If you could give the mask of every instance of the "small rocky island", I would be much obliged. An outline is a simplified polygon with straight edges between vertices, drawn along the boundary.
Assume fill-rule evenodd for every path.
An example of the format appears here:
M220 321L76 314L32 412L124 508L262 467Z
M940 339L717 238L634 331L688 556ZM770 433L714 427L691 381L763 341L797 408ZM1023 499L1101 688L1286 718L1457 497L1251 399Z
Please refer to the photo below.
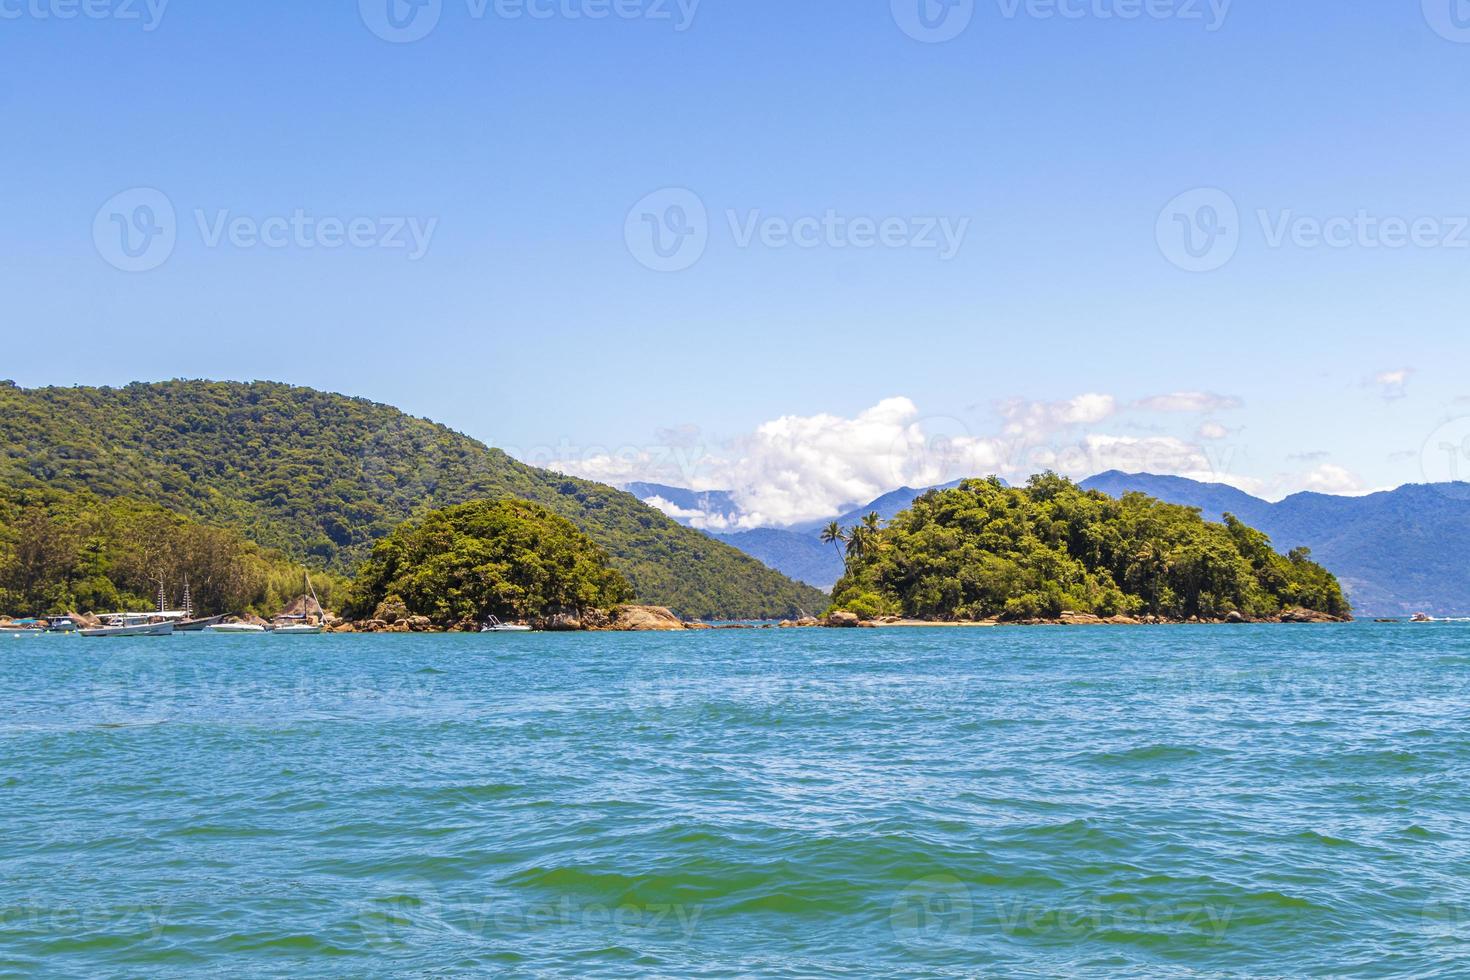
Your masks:
M928 492L884 527L874 519L846 532L847 572L834 588L833 609L864 621L1067 623L1331 622L1350 619L1350 607L1336 578L1301 548L1285 555L1275 552L1267 536L1226 514L1224 524L1205 521L1197 509L1167 504L1137 492L1116 499L1096 491L1085 491L1056 474L1041 474L1017 489L993 479L968 481L957 488Z

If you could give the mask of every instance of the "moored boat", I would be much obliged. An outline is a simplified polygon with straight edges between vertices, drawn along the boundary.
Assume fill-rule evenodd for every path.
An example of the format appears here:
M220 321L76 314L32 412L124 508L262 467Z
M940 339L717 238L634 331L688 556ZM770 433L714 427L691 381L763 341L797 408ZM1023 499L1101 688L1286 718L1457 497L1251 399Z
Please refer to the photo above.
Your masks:
M41 621L34 619L24 619L0 623L0 633L20 635L45 632L46 627Z
M211 627L222 623L226 617L222 614L217 616L182 620L175 623L175 632L202 632Z
M200 631L213 634L254 634L267 632L266 627L256 624L240 622L233 623L218 622L205 626Z
M532 632L531 626L504 623L492 614L479 632L484 633L515 632Z
M174 624L173 620L159 618L156 614L124 614L111 614L102 618L102 627L77 630L80 636L90 638L102 638L160 636L172 635L174 631Z
M270 632L274 635L292 636L297 635L316 635L324 632L325 613L316 594L307 571L303 570L306 591L300 601L301 613L284 613L275 617ZM312 622L311 611L313 604L316 608L318 621Z

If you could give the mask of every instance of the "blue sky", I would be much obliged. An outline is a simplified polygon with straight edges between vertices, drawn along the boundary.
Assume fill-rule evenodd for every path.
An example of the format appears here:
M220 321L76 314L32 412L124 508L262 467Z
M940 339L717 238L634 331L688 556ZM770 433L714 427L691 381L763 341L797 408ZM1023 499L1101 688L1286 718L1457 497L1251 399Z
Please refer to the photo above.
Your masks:
M520 452L616 481L641 476L708 485L741 483L754 508L791 520L841 497L954 468L952 446L1015 477L1051 452L1064 470L1125 463L1228 480L1270 496L1306 487L1348 492L1470 473L1464 438L1470 251L1463 97L1470 70L1470 15L1438 0L1395 4L1182 0L962 0L952 9L923 0L940 44L925 39L915 0L780 3L763 0L444 0L418 11L397 0L398 35L384 0L232 4L122 0L79 0L0 0L1 156L9 187L0 242L5 375L24 385L114 384L166 377L269 378L369 396ZM701 251L659 259L645 236L696 221ZM894 442L920 460L867 459Z

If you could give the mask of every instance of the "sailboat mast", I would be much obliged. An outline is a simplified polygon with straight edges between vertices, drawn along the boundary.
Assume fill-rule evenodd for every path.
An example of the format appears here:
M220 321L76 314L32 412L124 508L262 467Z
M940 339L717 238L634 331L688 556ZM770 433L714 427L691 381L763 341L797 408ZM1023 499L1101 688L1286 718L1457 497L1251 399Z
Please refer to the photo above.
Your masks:
M318 618L321 623L325 624L325 611L322 607L319 600L316 595L309 576L309 570L303 569L308 593L312 602L316 604L318 612ZM309 613L309 604L304 612ZM309 621L304 618L304 621Z

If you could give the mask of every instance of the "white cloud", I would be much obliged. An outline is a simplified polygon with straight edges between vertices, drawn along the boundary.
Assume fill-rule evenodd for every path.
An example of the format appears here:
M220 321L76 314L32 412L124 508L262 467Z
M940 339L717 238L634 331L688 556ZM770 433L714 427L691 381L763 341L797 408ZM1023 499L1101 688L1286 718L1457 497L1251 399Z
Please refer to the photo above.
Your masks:
M1000 471L1003 454L999 440L975 437L959 419L922 417L912 399L889 398L850 419L835 415L786 416L764 423L753 432L706 452L703 448L661 447L567 456L551 465L559 471L619 485L640 481L668 483L697 490L728 489L742 513L736 518L690 511L664 500L648 501L667 514L711 531L786 525L827 517L905 485L923 487Z
M702 523L706 516L705 512L693 509L683 508L659 496L645 497L642 502L677 520Z
M1381 396L1386 400L1397 400L1406 397L1408 383L1416 371L1410 366L1376 373L1371 380L1370 384L1379 388Z
M1144 411L1172 413L1187 413L1202 414L1239 409L1244 404L1239 398L1206 392L1184 391L1150 397L1137 401L1132 407Z
M1006 423L1006 434L1014 437L1043 438L1057 431L1080 425L1096 424L1109 418L1117 413L1117 401L1112 395L1087 393L1065 401L1049 402L1030 402L1016 398L1002 402L996 407Z
M926 486L994 472L1001 458L994 441L973 437L958 419L921 419L917 406L908 398L899 397L886 400L850 419L832 415L788 416L765 423L750 436L737 440L715 479L732 488L734 498L743 511L743 526L783 525L830 516L848 505L863 503L900 486Z
M1347 495L1364 492L1363 481L1355 474L1343 467L1335 464L1326 463L1319 466L1304 475L1300 481L1301 489L1326 494L1338 494Z
M536 454L510 449L506 450L521 461L563 473L616 486L642 481L682 486L686 485L686 478L692 474L691 468L681 464L683 458L665 448L629 447L613 450L602 447L588 447L578 452L567 447L558 447L564 454L561 458L543 459Z
M748 434L717 445L648 447L561 457L554 469L619 485L639 481L667 483L696 490L727 490L740 510L736 516L691 511L661 499L649 501L669 515L712 531L788 525L826 518L902 486L923 487L996 473L1016 483L1047 468L1077 479L1112 469L1173 475L1237 486L1250 492L1260 492L1260 483L1230 473L1228 431L1214 422L1203 425L1198 443L1168 435L1118 435L1095 431L1121 413L1118 401L1111 394L1087 393L1064 401L1036 402L1017 399L996 404L1002 431L976 434L961 419L922 416L917 405L907 397L891 397L850 418L832 414L786 416L766 422Z

